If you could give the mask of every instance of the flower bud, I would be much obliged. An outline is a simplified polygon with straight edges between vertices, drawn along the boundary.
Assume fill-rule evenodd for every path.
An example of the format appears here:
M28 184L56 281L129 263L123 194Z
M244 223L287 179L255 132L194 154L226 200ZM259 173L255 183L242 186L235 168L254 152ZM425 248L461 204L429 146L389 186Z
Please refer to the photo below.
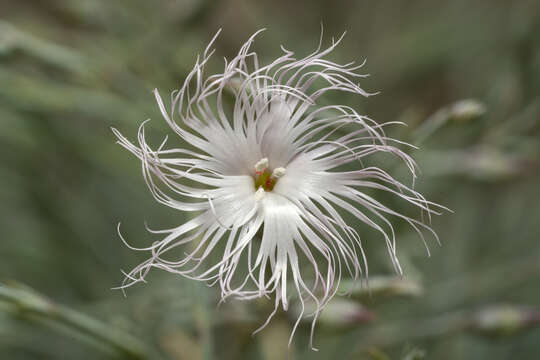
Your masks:
M468 121L479 117L485 114L486 110L485 106L481 103L473 99L466 99L457 102L451 105L449 114L452 120L463 122L464 121Z
M512 335L517 332L532 326L540 324L540 312L537 310L530 309L509 305L497 305L485 309L478 312L474 318L473 328L481 334L493 336L503 336Z
M375 318L374 314L359 303L350 299L336 298L331 301L325 306L324 310L320 313L318 321L322 324L332 327L347 327L357 324L370 322ZM305 304L305 310L303 316L303 322L312 322L312 315L316 310L316 304L311 302ZM301 309L300 305L297 303L293 310L296 316L300 315Z
M398 277L376 276L369 277L368 283L362 283L352 280L344 280L340 285L340 292L350 293L354 297L360 298L381 297L408 296L420 296L423 292L422 285L418 282L413 280L403 279Z

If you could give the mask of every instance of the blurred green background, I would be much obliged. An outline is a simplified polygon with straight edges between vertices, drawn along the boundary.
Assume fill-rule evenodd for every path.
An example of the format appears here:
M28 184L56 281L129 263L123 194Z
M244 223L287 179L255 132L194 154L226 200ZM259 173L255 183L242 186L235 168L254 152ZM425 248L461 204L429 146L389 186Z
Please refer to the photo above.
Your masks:
M504 1L322 1L208 1L89 0L3 1L0 5L0 359L285 359L534 359L540 352L540 248L540 1ZM157 140L167 133L151 91L157 87L163 95L179 87L196 58L219 28L223 28L210 70L222 71L222 56L232 57L244 41L259 28L268 28L253 45L264 62L280 54L279 44L302 55L317 47L321 20L325 28L325 42L347 30L347 36L331 58L339 62L368 59L364 71L372 75L361 83L366 90L382 92L368 99L336 94L328 100L348 104L380 122L399 120L409 124L391 133L422 148L413 154L423 171L417 188L428 198L455 210L434 219L433 224L443 243L439 248L433 240L429 259L420 240L407 227L399 227L399 252L406 276L402 282L394 277L382 242L373 241L368 250L372 280L372 295L357 287L352 297L338 298L326 311L315 332L316 353L308 349L309 325L300 327L289 350L286 345L294 317L282 313L261 333L251 336L271 309L271 301L217 305L216 289L154 271L148 282L129 289L127 298L112 288L122 281L121 269L129 270L146 256L126 249L115 232L120 220L124 235L138 246L154 241L144 229L145 220L152 228L171 227L185 221L182 214L156 204L144 185L138 161L116 144L109 127L116 127L132 140L140 123L150 117L149 127ZM404 174L402 167L396 167L393 174Z

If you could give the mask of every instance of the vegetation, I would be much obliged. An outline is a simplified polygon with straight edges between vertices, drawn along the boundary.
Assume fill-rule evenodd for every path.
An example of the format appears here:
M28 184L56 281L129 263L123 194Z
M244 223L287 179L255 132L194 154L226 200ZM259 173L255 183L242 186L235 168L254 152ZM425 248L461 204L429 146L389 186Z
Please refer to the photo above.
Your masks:
M0 2L0 234L0 355L7 359L286 359L464 359L530 359L540 352L540 286L540 166L540 2L532 0L506 1L289 1L255 2L244 0L215 1L79 0ZM283 312L263 331L251 337L273 306L272 301L228 302L219 306L215 288L155 271L150 282L130 288L126 296L114 288L122 282L121 268L128 270L145 258L123 246L115 230L121 221L123 234L135 245L148 245L154 240L144 227L145 220L151 228L175 227L183 215L155 203L143 182L139 163L115 143L111 126L134 138L138 126L149 117L149 136L161 141L165 127L151 91L158 87L163 95L179 87L196 58L219 28L223 28L211 67L220 72L223 57L231 56L256 29L268 28L254 45L264 62L280 53L279 45L304 55L316 48L323 20L325 41L349 31L334 55L340 62L367 60L362 87L381 94L365 99L340 95L335 102L348 104L379 121L403 121L409 126L392 128L391 133L420 147L412 152L423 172L416 186L429 199L454 210L432 220L442 243L430 242L430 258L418 237L404 224L398 224L398 250L405 274L404 280L395 277L383 243L377 237L367 241L371 291L346 281L342 285L352 296L335 298L321 318L314 337L318 352L308 349L309 323L299 329L290 348L286 346L293 321ZM395 174L405 176L405 170L396 163Z

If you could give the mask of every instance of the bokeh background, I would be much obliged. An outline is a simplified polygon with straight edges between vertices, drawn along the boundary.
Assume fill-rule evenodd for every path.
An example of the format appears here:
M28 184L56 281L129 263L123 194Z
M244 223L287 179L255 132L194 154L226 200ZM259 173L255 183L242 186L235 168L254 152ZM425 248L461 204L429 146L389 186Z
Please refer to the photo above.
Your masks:
M502 1L321 1L208 1L89 0L3 1L0 8L0 359L286 359L535 359L540 351L540 293L540 1ZM146 118L156 142L167 132L151 92L156 87L164 94L179 87L195 60L218 29L223 28L210 69L222 71L222 56L231 57L255 30L267 28L254 45L263 61L277 56L281 45L302 55L316 48L323 21L326 43L346 30L347 36L331 58L342 63L366 59L364 89L382 92L370 99L337 95L328 100L351 105L378 121L400 120L409 126L392 130L392 134L421 147L413 153L423 171L417 186L428 198L454 210L432 220L443 246L430 240L432 255L428 258L419 238L404 226L398 228L400 258L404 265L405 279L396 279L381 242L369 242L372 291L356 287L352 296L334 301L320 321L315 334L316 353L308 349L309 325L299 328L290 349L286 347L293 320L283 312L261 333L251 336L273 306L269 300L249 304L232 302L218 307L216 289L155 271L147 284L135 286L125 296L113 288L122 281L121 269L129 270L146 256L125 248L115 232L120 220L124 235L137 246L154 241L144 228L144 221L154 228L178 225L185 220L182 214L156 204L144 185L138 161L116 144L109 127L116 127L131 139ZM398 176L405 171L397 163L392 172Z

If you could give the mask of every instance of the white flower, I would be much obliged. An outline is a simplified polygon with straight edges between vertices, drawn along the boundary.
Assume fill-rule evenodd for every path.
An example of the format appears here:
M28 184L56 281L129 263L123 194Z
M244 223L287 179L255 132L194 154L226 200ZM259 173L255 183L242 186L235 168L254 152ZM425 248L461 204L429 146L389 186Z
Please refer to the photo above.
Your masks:
M401 159L415 178L416 166L412 158L393 145L405 143L386 137L383 127L392 123L380 124L344 105L321 105L320 98L331 90L370 96L353 81L364 76L355 72L363 65L337 64L325 58L341 40L335 41L326 49L320 48L302 59L295 59L293 52L283 49L284 54L266 66L260 66L257 54L250 49L255 33L241 48L237 56L225 64L224 73L205 77L205 66L214 51L210 49L215 37L187 77L181 89L172 93L170 107L166 105L156 89L155 94L161 112L171 129L186 144L184 148L165 149L166 140L157 148L152 148L145 140L144 122L138 132L138 145L131 142L113 128L120 144L139 158L147 185L157 201L179 211L193 213L190 220L173 229L159 231L164 238L143 250L150 253L149 258L126 275L124 288L142 281L152 267L194 279L219 284L222 300L231 297L242 299L274 297L275 307L264 326L281 306L287 310L292 289L303 307L305 300L314 301L313 326L324 305L335 295L338 283L345 272L355 279L368 275L368 267L358 225L369 226L380 233L396 272L402 272L397 256L394 232L390 218L399 218L410 224L422 237L422 230L433 231L422 222L404 215L384 205L366 192L376 190L390 193L430 215L434 204L427 201L419 193L399 182L379 167L364 165L363 161L376 153L387 153ZM184 257L172 260L164 257L170 250L187 245ZM356 222L344 221L344 212L355 218ZM231 107L226 101L226 92L234 98Z

